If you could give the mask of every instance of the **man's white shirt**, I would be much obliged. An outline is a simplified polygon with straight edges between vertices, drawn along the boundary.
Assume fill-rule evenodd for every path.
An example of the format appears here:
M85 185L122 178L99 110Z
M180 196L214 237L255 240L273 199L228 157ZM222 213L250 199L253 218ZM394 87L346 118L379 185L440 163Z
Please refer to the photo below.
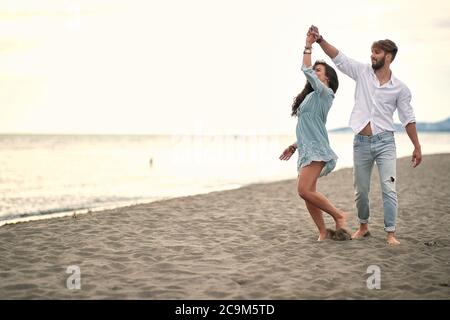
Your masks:
M355 134L359 133L369 122L371 123L372 133L375 134L385 131L395 131L393 119L393 114L397 108L399 118L403 126L415 121L415 117L413 109L411 105L411 92L405 84L391 74L391 79L386 83L381 86L371 65L358 62L339 52L337 56L332 59L338 70L347 75L356 81L355 98L355 103L350 118L349 125Z

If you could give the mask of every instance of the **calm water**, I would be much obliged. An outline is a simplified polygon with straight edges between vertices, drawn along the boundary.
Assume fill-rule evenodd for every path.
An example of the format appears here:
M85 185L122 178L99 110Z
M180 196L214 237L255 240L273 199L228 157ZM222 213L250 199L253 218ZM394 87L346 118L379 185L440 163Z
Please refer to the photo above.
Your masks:
M295 135L285 136L136 136L0 135L0 225L10 222L52 217L146 202L173 197L234 188L250 183L296 178L296 153L288 162L277 160L285 147L295 141ZM339 157L337 169L352 166L352 147L353 135L349 133L330 134L331 145ZM420 137L424 154L450 152L450 134L439 133L429 134L421 133ZM406 134L396 134L398 157L411 155L412 147Z

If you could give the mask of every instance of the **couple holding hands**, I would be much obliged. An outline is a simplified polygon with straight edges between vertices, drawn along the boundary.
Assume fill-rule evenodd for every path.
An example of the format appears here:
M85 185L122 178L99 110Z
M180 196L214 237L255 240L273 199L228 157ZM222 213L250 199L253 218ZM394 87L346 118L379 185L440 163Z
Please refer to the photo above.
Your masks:
M421 163L422 155L416 129L414 112L410 103L411 93L407 86L393 75L390 66L396 56L398 49L394 42L387 39L374 42L371 47L371 64L363 64L348 57L325 40L316 26L311 26L307 33L303 59L302 71L307 79L306 85L293 101L291 116L297 116L298 120L296 130L297 141L284 150L279 159L288 160L297 150L299 155L297 163L298 177L297 189L319 231L319 242L334 235L339 235L338 239L359 239L370 235L368 227L370 214L369 199L370 180L374 162L378 168L382 193L384 217L384 229L387 234L387 244L396 246L400 243L395 236L398 205L396 189L396 149L394 131L393 112L397 110L399 118L413 144L412 164L414 168ZM312 63L311 56L313 43L317 43L340 71L356 81L355 100L349 123L355 135L353 142L353 180L357 213L360 225L358 230L351 235L346 229L348 214L337 208L323 195L315 190L318 178L326 175L334 169L338 158L330 146L326 126L327 117L339 85L338 77L336 71L324 61L319 60ZM335 222L336 232L326 228L322 212L331 215Z

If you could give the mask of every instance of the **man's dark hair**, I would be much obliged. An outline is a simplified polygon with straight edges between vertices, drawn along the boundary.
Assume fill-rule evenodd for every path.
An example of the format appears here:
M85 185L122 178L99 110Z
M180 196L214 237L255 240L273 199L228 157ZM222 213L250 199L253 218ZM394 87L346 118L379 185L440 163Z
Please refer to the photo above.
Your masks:
M372 49L380 49L386 52L387 53L391 53L392 55L392 60L393 62L398 51L398 48L394 42L388 39L386 39L384 40L375 41L372 45Z

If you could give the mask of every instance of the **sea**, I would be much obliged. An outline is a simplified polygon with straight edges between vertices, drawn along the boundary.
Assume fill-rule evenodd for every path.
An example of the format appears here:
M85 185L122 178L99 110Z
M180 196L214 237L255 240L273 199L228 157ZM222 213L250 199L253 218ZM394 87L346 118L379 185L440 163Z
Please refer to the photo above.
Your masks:
M295 140L295 135L49 135L5 134L0 136L0 225L78 214L184 196L238 188L250 184L297 178L296 165L298 154L294 154L289 161L280 161L279 157L284 149ZM339 157L336 170L352 166L352 149L353 133L329 133L330 145ZM419 133L423 154L450 153L450 133ZM406 133L396 133L397 157L411 156L413 147Z

